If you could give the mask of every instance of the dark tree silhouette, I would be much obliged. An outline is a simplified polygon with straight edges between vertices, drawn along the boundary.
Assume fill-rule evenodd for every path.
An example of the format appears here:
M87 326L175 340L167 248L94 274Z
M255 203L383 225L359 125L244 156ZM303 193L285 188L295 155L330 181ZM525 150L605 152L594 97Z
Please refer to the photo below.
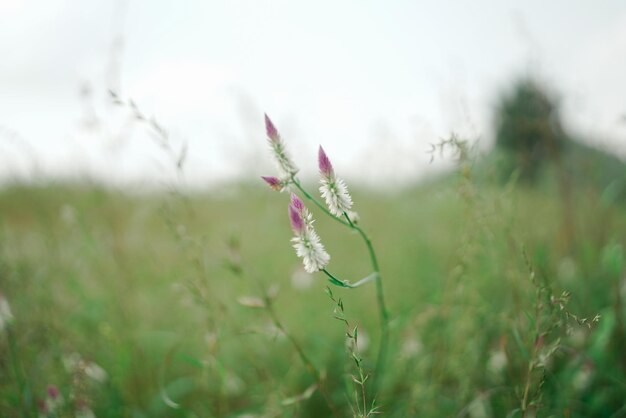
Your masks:
M522 78L514 86L511 92L502 96L497 106L496 113L496 146L511 155L516 166L520 171L520 178L527 181L534 182L541 167L547 161L558 161L566 141L559 116L557 101L537 82L530 78Z

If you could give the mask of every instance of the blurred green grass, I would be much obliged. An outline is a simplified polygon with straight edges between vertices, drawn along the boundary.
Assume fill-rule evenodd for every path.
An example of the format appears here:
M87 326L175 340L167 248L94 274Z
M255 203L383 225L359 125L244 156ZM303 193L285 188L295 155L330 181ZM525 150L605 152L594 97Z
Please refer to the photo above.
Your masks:
M0 290L9 302L15 318L12 330L18 351L11 361L6 334L0 341L0 409L5 417L19 416L26 409L36 416L35 399L44 399L47 385L58 385L66 401L60 416L71 416L73 399L82 398L99 417L205 417L330 416L319 393L297 405L283 406L280 401L302 392L314 382L287 341L272 326L265 312L238 305L238 296L259 294L254 280L280 287L274 304L279 317L320 369L325 369L335 402L350 416L343 380L350 370L342 325L332 318L332 304L322 290L328 283L317 273L308 289L298 289L291 281L300 264L292 250L286 210L288 195L246 185L234 185L221 192L180 195L164 193L134 194L100 187L46 184L41 186L6 186L0 193ZM379 402L385 416L515 416L526 377L527 355L535 343L531 319L536 296L522 252L525 248L538 275L549 281L556 295L565 289L573 293L569 309L584 318L602 314L601 322L591 330L575 325L545 372L539 416L626 416L626 359L624 355L624 309L617 296L624 290L624 269L618 265L626 239L624 206L602 200L603 191L588 187L577 190L574 202L574 242L567 242L563 230L562 202L552 188L502 187L454 176L396 192L357 190L354 197L363 228L370 234L379 256L392 323L391 350ZM317 218L316 227L332 258L330 267L339 277L355 280L369 274L367 253L360 239L313 210ZM375 361L378 324L373 285L353 290L332 289L345 300L347 315L371 341L363 353L368 369ZM78 381L62 362L73 352L103 368L109 376L104 382ZM234 261L245 272L240 277L227 267ZM494 356L504 352L505 363L499 368ZM18 383L13 359L24 382ZM168 398L180 407L167 406Z

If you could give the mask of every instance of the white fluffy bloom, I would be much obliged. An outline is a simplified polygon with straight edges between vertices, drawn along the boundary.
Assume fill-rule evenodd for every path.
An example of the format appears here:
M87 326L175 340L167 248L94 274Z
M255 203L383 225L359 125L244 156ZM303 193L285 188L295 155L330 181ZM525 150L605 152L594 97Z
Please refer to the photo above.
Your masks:
M303 233L297 235L296 237L292 238L293 247L295 248L297 256L303 259L304 269L309 273L313 273L324 269L328 264L330 260L330 255L325 251L324 247L321 243L318 235L313 229L306 227Z
M298 172L299 170L291 160L285 148L285 146L277 130L272 122L266 114L265 116L265 123L267 136L279 169L286 178L290 178Z
M296 251L297 256L303 259L304 268L309 274L324 269L328 264L330 260L330 256L326 251L313 227L313 218L301 201L296 195L292 194L291 203L289 206L289 215L292 229L295 235L292 239L293 246Z
M343 216L344 212L349 212L353 203L351 197L348 192L347 187L342 179L339 179L334 177L323 177L321 180L320 192L325 201L327 206L332 214L339 217Z
M352 199L343 180L336 177L331 163L322 147L320 145L318 157L319 168L321 175L321 185L320 189L321 194L324 199L329 210L334 216L341 217L345 213L349 213L352 206Z

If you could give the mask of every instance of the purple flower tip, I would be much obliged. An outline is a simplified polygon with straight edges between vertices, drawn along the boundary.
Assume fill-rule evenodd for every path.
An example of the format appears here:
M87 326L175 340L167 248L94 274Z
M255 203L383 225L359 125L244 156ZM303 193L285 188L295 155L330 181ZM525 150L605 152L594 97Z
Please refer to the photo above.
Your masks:
M299 233L303 232L305 227L300 211L291 204L289 207L289 215L292 228L294 232Z
M53 385L49 385L47 388L47 391L48 397L54 400L58 398L60 393L58 388L57 387Z
M265 123L266 131L268 138L272 141L278 141L279 137L278 131L277 130L273 123L267 115L266 113L265 115Z
M291 196L291 205L300 213L304 212L305 207L303 203L300 199L296 194L292 193Z
M279 191L281 190L283 186L281 181L277 178L272 176L261 176L262 179L274 190Z
M319 169L321 173L322 174L327 177L328 177L332 176L333 172L333 168L331 163L325 152L321 146L320 145L319 150L318 157Z

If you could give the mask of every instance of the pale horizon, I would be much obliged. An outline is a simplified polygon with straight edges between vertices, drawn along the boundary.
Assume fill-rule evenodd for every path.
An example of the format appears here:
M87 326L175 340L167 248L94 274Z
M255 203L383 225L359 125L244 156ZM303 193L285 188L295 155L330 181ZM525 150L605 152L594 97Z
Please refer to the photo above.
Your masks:
M600 7L586 2L501 2L485 0L472 6L437 2L321 2L307 4L278 1L188 2L182 7L159 2L129 1L80 3L58 0L50 1L0 1L1 48L5 58L0 65L0 172L3 179L30 178L34 160L41 177L74 178L84 175L111 184L171 182L176 176L163 152L142 128L128 123L128 113L112 105L107 92L112 88L125 99L133 99L146 115L154 115L171 133L175 148L188 141L186 179L193 187L274 174L265 142L263 112L270 114L305 176L315 173L316 147L322 143L342 176L356 182L383 187L406 184L450 167L449 160L430 163L429 146L454 132L487 148L493 140L491 122L493 106L498 97L520 75L530 74L544 81L560 96L565 129L624 160L626 156L626 108L623 103L626 41L626 5L615 0Z

